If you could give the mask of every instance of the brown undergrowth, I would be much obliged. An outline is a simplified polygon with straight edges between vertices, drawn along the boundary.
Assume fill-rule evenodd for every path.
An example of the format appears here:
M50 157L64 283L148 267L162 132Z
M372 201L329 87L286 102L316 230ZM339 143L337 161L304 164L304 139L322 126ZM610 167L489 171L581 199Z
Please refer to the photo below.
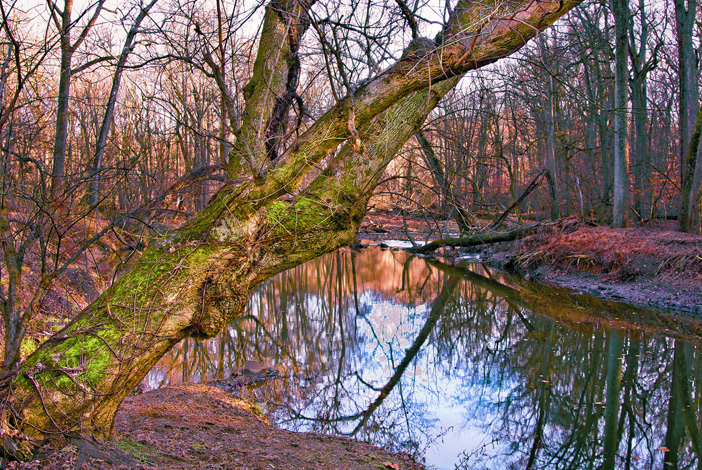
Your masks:
M545 265L566 272L584 271L599 275L611 281L628 281L643 277L664 277L675 278L681 276L691 279L702 280L702 236L673 231L669 223L653 227L639 227L624 229L614 229L604 226L581 223L573 219L565 219L556 224L546 226L535 234L522 240L515 248L513 265L521 270L530 271Z

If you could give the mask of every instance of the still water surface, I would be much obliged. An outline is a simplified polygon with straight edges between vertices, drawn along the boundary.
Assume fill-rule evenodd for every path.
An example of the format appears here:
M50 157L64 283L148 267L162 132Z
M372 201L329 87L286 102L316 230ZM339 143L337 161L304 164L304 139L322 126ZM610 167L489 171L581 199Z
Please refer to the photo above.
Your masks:
M702 350L694 321L678 321L518 281L476 265L451 266L400 252L372 248L357 252L345 249L310 262L273 278L253 295L247 316L234 322L218 337L204 342L186 341L164 358L145 379L147 389L171 384L227 378L247 360L258 360L281 369L283 377L242 393L265 405L275 422L288 429L338 434L372 442L392 450L415 453L434 469L496 469L697 468L702 430Z

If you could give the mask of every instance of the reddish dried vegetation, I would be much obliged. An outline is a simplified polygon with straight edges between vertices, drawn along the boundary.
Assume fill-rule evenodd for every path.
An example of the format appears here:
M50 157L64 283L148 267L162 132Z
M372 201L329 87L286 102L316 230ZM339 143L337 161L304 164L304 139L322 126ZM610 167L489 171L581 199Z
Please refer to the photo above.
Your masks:
M611 280L632 280L642 277L677 277L682 276L689 279L702 279L702 236L676 232L669 222L653 227L640 227L625 229L617 229L580 223L572 219L565 219L557 224L547 226L535 234L523 240L516 251L516 263L519 268L530 271L543 265L565 271L587 271L604 276Z

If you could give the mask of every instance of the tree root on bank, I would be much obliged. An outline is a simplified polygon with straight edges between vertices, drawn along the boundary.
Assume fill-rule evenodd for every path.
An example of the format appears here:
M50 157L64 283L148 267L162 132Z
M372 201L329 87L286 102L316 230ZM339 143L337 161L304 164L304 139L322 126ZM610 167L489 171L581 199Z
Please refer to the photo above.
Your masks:
M525 225L502 231L490 231L477 234L465 235L457 238L449 237L434 241L422 246L408 248L405 250L412 253L423 254L431 253L441 247L467 247L516 240L529 234L542 225L538 223Z

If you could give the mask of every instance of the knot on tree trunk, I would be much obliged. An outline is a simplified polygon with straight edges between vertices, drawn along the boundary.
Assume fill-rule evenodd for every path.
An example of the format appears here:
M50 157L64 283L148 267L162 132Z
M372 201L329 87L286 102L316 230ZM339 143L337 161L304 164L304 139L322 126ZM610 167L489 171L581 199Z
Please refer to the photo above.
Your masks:
M199 310L193 314L191 325L183 330L186 336L198 339L209 339L219 334L226 325L243 312L248 303L248 291L238 290L234 291L227 287L228 281L220 279L218 283L211 278L207 278L203 283L199 291L200 297Z

